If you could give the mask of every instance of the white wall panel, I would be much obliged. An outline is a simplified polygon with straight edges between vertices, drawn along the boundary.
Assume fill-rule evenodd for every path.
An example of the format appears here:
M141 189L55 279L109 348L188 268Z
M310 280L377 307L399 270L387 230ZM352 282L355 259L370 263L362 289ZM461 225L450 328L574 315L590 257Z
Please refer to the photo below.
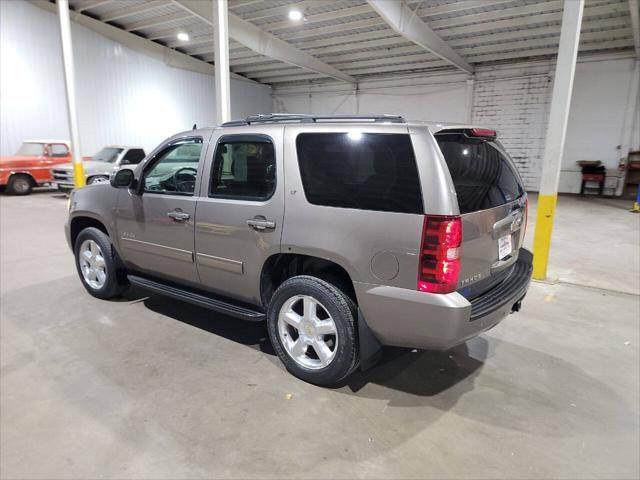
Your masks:
M171 67L162 62L137 52L72 22L72 30L82 153L91 155L106 144L117 143L140 145L150 150L165 138L179 131L190 129L194 123L200 126L213 125L215 116L214 81L213 76ZM58 23L55 15L22 1L0 1L0 93L2 104L0 122L0 154L12 154L24 139L43 137L69 138ZM271 111L270 87L232 79L231 92L232 115L236 117Z
M434 119L453 122L466 122L467 109L466 77L459 75L438 76L427 82L414 79L393 82L385 81L377 81L361 82L358 93L354 89L334 88L327 91L320 88L296 93L296 89L275 91L274 109L281 112L296 113L331 114L388 114L401 115L410 120Z
M622 156L626 157L627 153L618 148L631 146L636 149L640 148L640 128L637 123L640 116L637 72L634 68L634 60L625 60L582 63L577 66L561 174L561 181L565 184L570 184L574 191L579 192L581 178L575 161L584 160L600 160L608 169L615 170ZM635 119L635 125L625 125L626 118ZM627 109L635 110L635 114L627 115Z

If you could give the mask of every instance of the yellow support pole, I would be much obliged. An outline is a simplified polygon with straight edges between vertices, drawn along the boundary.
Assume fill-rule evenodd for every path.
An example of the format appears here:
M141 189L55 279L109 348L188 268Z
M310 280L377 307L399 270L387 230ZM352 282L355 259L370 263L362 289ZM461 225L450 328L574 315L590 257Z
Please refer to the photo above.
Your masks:
M82 161L81 159L80 162L74 162L74 184L76 188L79 188L85 186L85 179Z
M534 237L533 278L542 280L546 277L552 231L557 201L557 194L551 195L539 195L538 200L536 226Z
M565 0L563 10L562 22L558 53L545 146L537 211L537 218L534 239L533 278L541 280L546 278L554 216L557 202L557 194L569 113L584 3L584 0Z

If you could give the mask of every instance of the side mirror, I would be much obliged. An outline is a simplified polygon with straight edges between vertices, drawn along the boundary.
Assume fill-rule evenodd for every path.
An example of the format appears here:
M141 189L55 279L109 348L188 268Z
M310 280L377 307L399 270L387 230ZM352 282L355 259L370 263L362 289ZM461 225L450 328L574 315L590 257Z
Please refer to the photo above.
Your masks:
M135 179L133 170L125 168L119 170L110 176L110 183L113 187L118 188L128 188L133 186Z

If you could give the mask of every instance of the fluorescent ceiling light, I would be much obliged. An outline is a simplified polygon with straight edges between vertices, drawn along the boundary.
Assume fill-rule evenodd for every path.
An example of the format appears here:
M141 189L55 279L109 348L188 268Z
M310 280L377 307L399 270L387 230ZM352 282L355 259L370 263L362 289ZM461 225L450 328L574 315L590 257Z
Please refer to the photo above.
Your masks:
M295 21L299 21L303 19L303 15L301 11L297 10L291 10L288 12L288 16L290 20Z
M177 39L184 42L189 41L190 38L188 34L184 32L181 32L177 34Z
M362 132L354 131L347 133L347 137L351 140L353 141L357 141L361 140L362 136L363 136Z

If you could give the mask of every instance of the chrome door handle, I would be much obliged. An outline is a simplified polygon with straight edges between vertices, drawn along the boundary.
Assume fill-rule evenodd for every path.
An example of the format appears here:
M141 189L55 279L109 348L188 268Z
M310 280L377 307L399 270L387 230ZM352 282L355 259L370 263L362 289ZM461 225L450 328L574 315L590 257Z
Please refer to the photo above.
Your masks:
M267 220L263 217L256 217L246 221L247 225L256 230L262 231L268 229L274 229L276 226L275 222Z
M513 211L506 217L494 223L492 236L495 240L500 236L505 235L508 226L508 233L513 233L517 230L522 227L524 214L520 211Z
M167 215L168 216L174 220L179 222L187 220L190 218L190 214L179 210L173 210L175 211L168 212Z

